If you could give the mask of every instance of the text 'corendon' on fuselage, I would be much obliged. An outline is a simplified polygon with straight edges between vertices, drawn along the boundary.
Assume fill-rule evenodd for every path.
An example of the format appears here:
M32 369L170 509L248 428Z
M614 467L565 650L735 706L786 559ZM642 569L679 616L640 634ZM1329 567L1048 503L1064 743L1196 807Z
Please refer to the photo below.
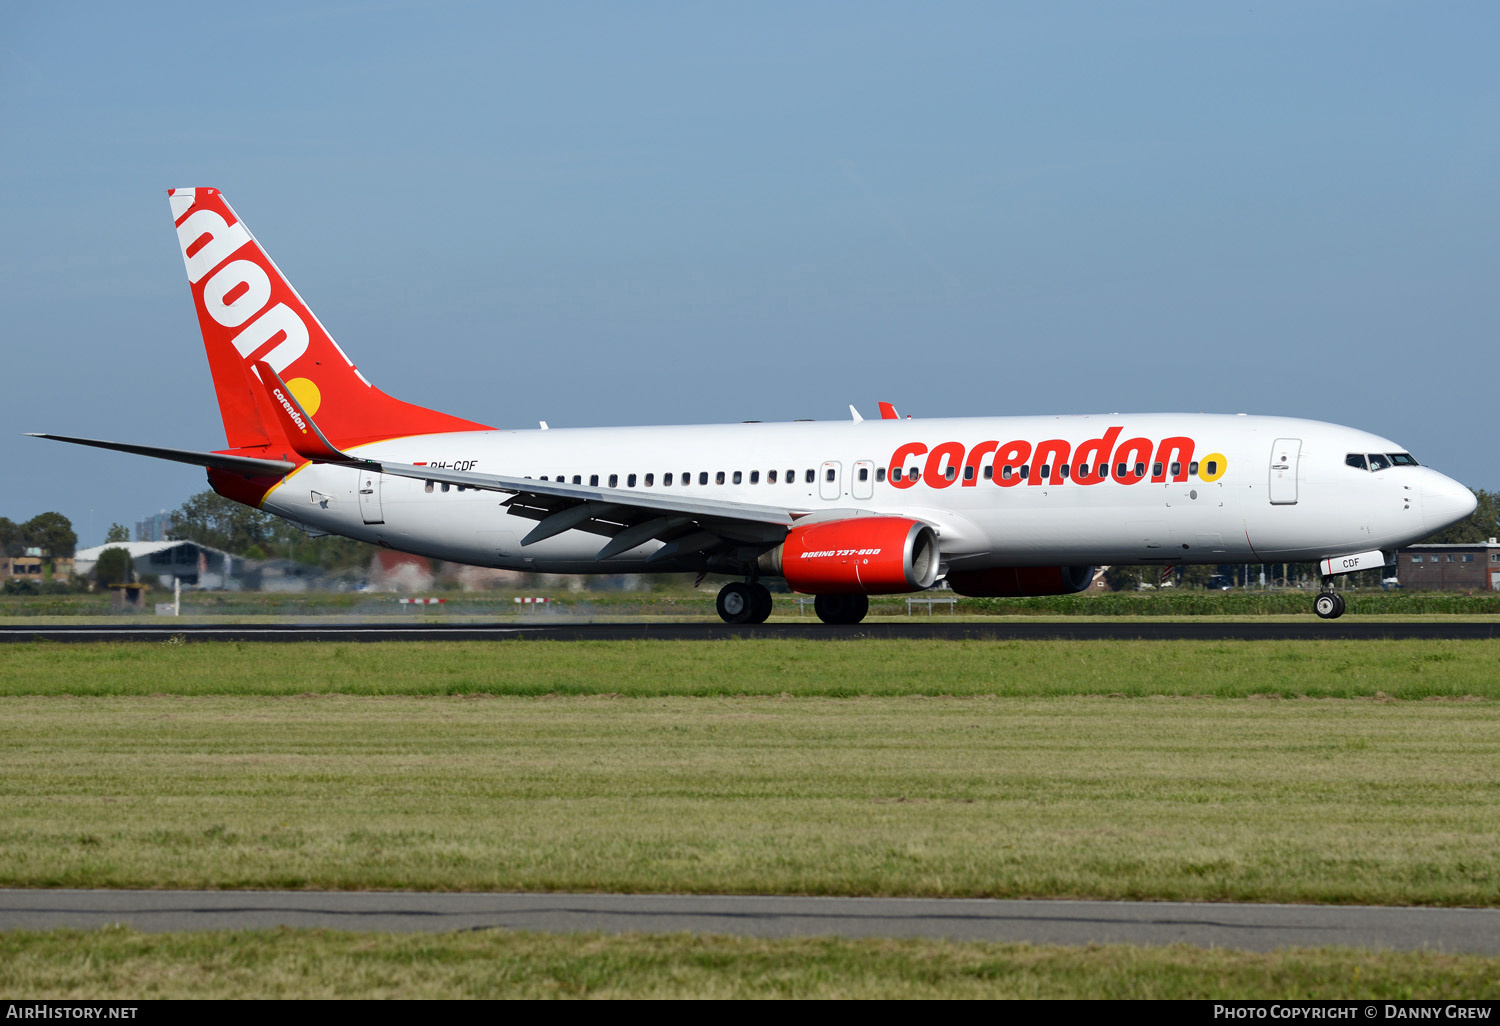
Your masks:
M1140 436L1119 441L1123 426L1109 427L1100 437L1081 442L1075 449L1066 439L1049 439L1034 444L1027 440L981 442L969 447L955 440L930 447L923 442L909 442L896 449L889 462L887 477L895 488L906 489L920 483L939 489L958 483L965 487L975 487L982 476L1001 487L1068 483L1091 486L1112 479L1125 485L1145 480L1187 482L1191 475L1210 483L1222 477L1227 463L1221 453L1211 453L1195 462L1196 440L1185 436L1172 436L1156 441ZM906 467L909 462L925 455L925 465ZM981 474L987 461L991 473Z

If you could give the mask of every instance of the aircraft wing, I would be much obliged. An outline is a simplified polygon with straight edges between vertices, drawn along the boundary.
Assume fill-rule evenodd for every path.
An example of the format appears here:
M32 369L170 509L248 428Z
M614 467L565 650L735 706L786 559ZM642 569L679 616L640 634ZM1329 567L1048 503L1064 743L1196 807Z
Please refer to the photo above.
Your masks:
M789 508L749 504L630 489L613 489L463 471L437 470L415 465L373 459L365 465L389 475L440 482L511 494L504 504L511 513L539 522L520 542L524 547L573 529L602 535L608 539L594 558L604 560L656 539L666 543L647 560L657 562L701 553L717 555L743 548L756 550L747 559L781 541L800 513Z
M580 485L438 468L350 455L332 445L278 374L266 361L252 365L292 447L303 457L313 462L360 467L390 475L511 494L503 504L514 514L539 522L521 541L523 548L573 529L602 535L607 539L594 558L604 560L654 540L664 544L649 557L647 562L686 561L730 557L743 563L781 541L798 516L789 508L699 498L695 496Z

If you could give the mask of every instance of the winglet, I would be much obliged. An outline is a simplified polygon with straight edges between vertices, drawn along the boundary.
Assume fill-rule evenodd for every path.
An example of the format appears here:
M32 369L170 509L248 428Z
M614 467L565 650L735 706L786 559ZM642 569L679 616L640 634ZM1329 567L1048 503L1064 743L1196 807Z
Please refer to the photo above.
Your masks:
M881 401L878 404L882 419L899 419L899 415L892 403Z
M252 366L264 389L277 419L292 447L300 456L312 462L357 465L369 462L349 456L332 445L302 406L291 390L266 360L256 361Z

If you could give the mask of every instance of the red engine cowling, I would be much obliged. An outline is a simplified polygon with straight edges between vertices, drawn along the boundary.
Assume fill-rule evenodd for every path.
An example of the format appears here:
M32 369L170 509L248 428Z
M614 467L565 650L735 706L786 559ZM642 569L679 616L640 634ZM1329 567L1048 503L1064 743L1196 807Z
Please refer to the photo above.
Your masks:
M961 595L971 597L1016 597L1072 594L1085 590L1091 583L1096 568L1089 566L1053 566L1049 567L1000 567L947 574L946 580L953 591Z
M781 545L760 557L759 566L763 573L784 577L793 590L809 594L886 594L921 590L933 585L940 563L937 536L931 527L917 520L895 517L857 517L837 521L821 522L793 528Z

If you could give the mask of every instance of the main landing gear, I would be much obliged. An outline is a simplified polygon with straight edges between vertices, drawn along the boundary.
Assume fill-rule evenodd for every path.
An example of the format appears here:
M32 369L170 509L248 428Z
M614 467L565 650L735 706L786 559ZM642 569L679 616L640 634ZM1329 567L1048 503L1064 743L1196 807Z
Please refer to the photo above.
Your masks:
M832 625L856 624L862 621L868 612L869 604L868 597L863 594L825 594L816 596L814 604L815 612L824 623Z
M1334 619L1340 617L1346 611L1346 605L1343 596L1331 590L1332 578L1324 577L1323 582L1325 590L1316 597L1314 605L1314 611L1321 619Z
M716 608L722 620L730 624L759 624L766 621L773 609L773 600L769 590L757 582L733 582L723 586L717 595ZM816 596L814 603L815 612L824 623L836 625L857 624L868 614L869 598L862 594L828 594Z
M757 624L765 622L773 610L773 599L768 589L757 582L731 582L720 589L716 602L717 613L728 624Z

